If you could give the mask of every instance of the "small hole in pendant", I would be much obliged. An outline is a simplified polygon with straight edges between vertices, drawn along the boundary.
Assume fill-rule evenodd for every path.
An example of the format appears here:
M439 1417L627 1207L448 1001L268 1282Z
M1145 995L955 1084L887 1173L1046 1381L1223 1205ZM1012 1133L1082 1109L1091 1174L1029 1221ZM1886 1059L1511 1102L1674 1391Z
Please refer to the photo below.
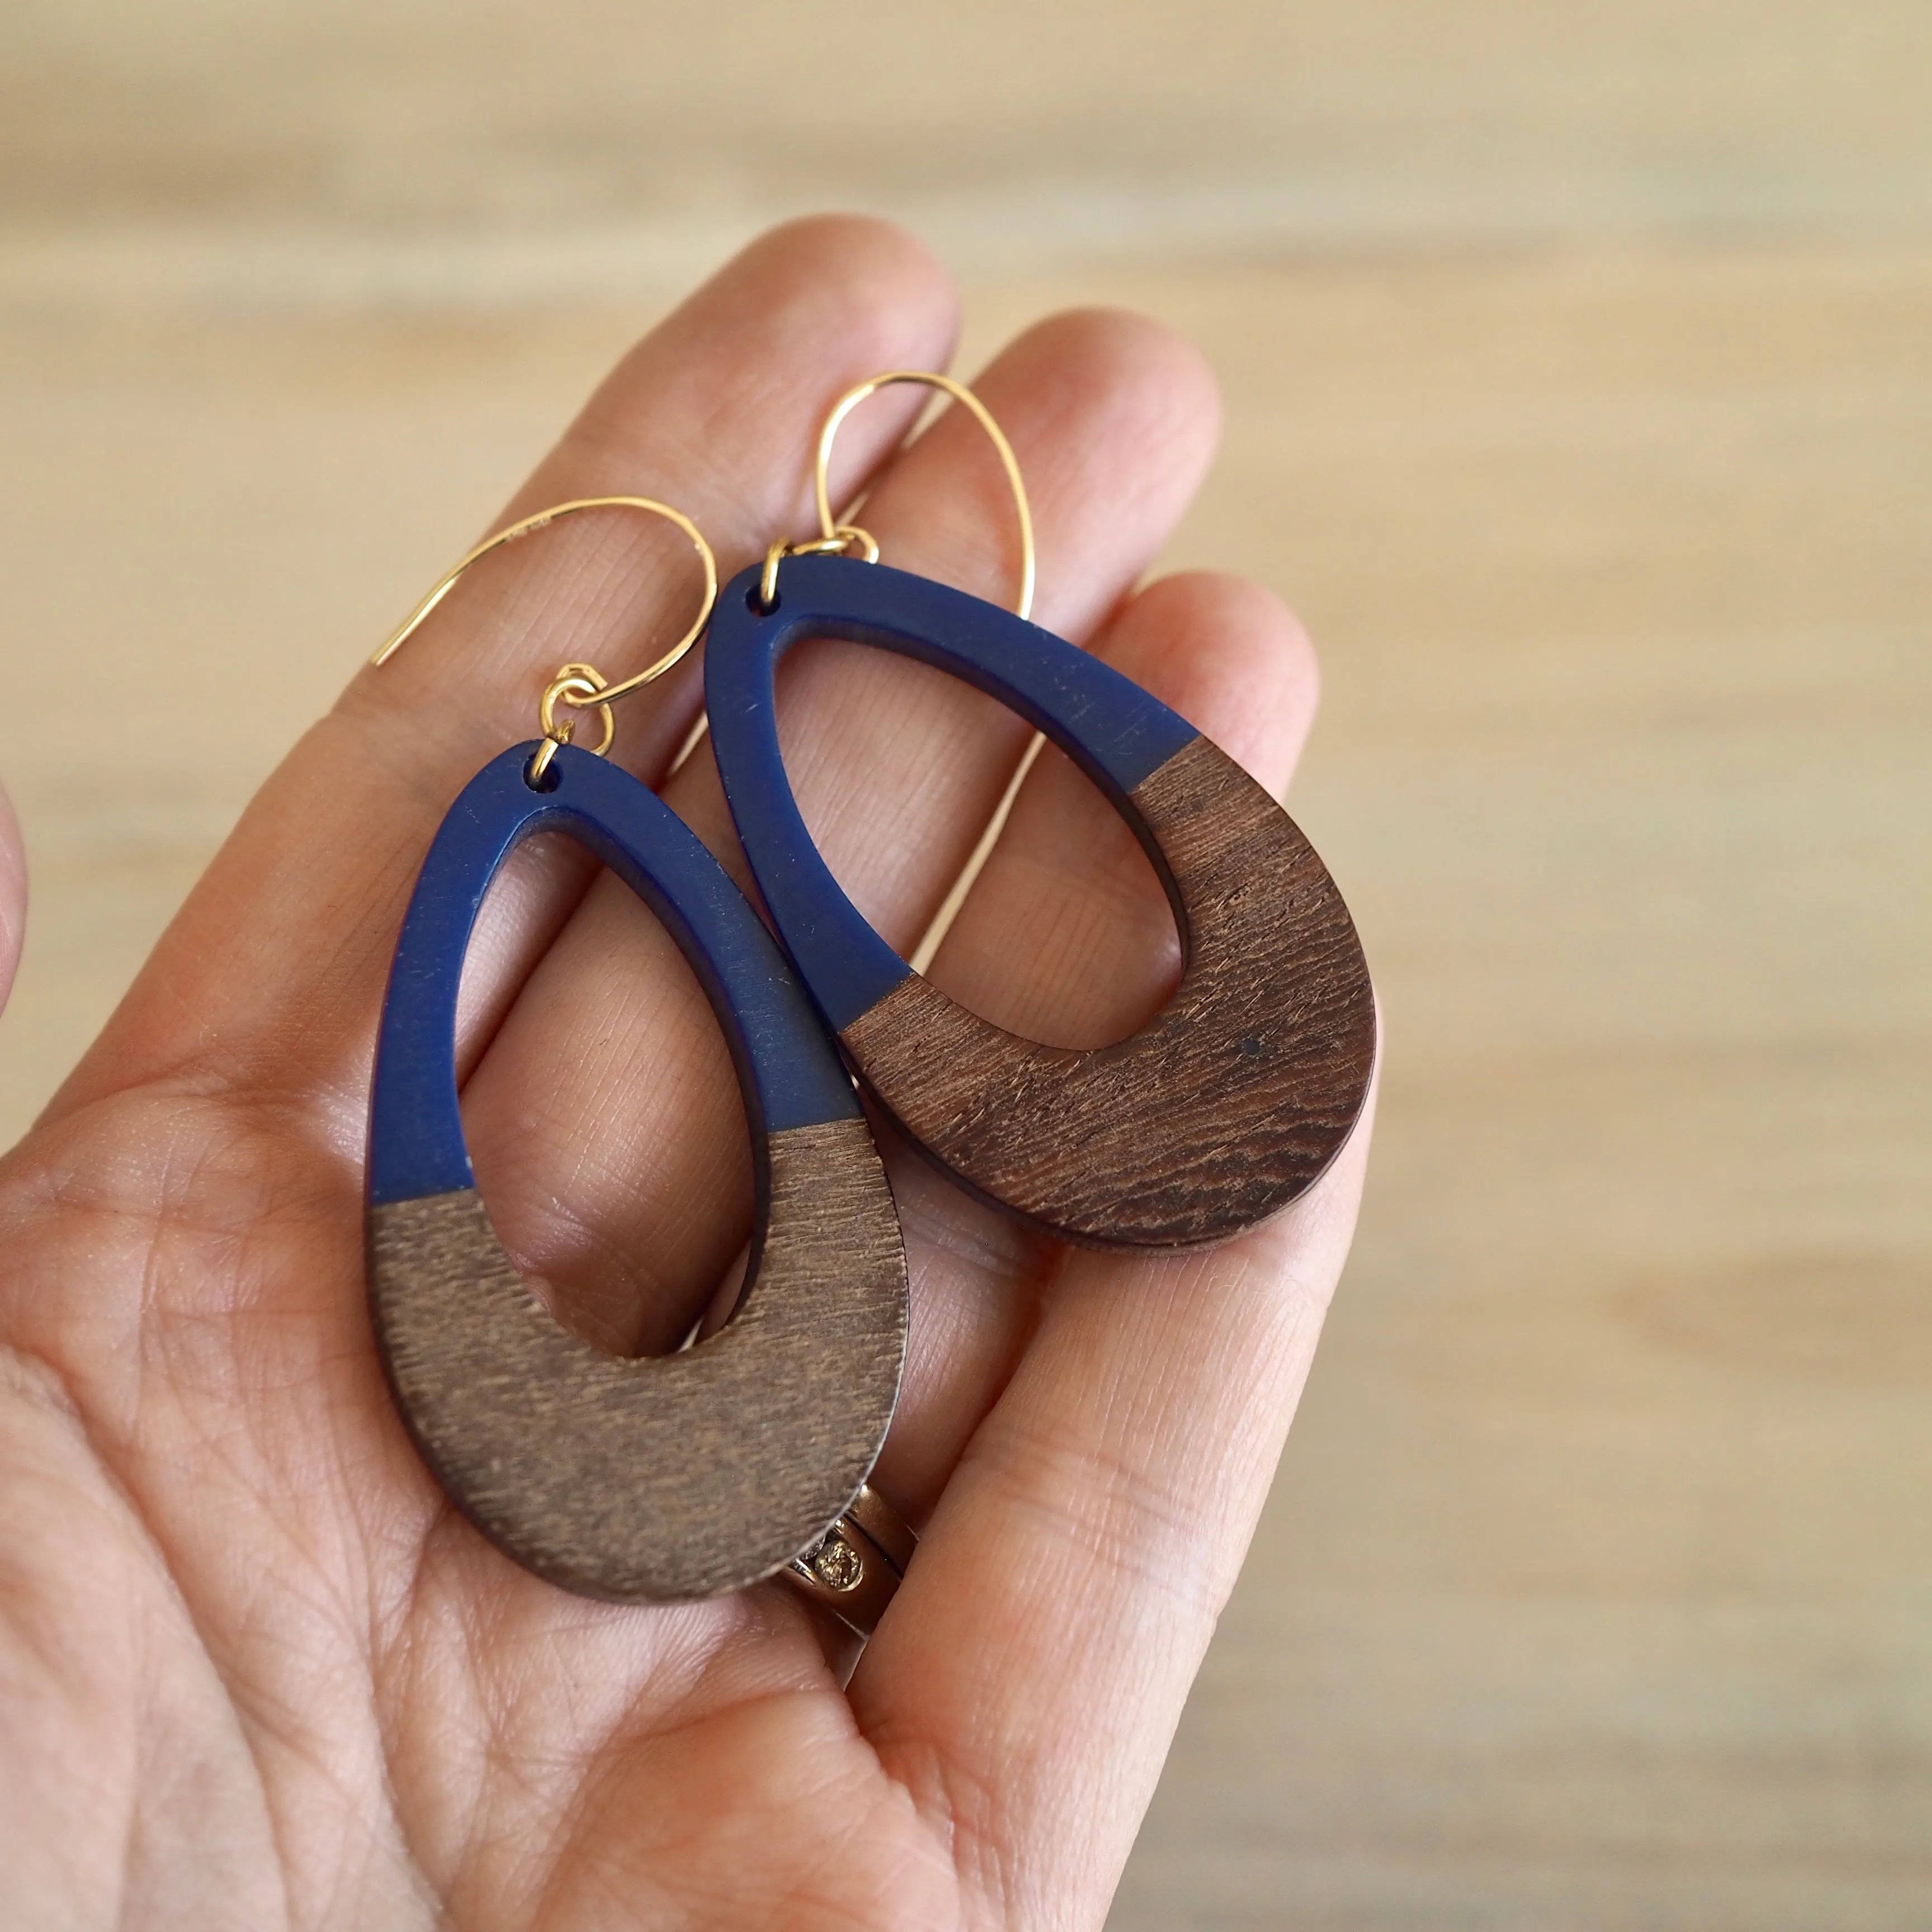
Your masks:
M777 610L782 602L782 595L775 590L768 603L761 598L758 586L754 585L748 590L746 601L748 609L755 616L767 616Z
M525 784L532 790L543 794L554 793L560 784L562 775L554 759L541 774L535 770L537 754L534 752L525 766L524 775Z

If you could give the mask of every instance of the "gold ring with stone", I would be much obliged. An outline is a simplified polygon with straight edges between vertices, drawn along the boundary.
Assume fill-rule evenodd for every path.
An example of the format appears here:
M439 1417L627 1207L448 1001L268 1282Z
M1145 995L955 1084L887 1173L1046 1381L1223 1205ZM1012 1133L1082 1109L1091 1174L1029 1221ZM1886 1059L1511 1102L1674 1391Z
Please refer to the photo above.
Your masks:
M898 1587L918 1545L911 1527L867 1484L816 1545L796 1558L778 1574L813 1603L828 1610L862 1637L870 1637Z

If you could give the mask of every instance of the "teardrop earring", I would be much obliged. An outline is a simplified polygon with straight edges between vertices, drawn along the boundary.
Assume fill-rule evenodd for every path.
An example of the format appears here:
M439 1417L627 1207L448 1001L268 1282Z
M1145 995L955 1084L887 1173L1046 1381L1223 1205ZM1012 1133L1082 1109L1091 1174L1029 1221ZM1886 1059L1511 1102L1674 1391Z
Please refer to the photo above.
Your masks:
M479 547L440 581L376 658L390 656L482 554L567 513L623 506L668 518L692 542L705 574L704 609L680 644L638 676L614 684L587 664L565 666L542 697L542 736L492 758L453 802L426 856L398 943L379 1034L369 1137L366 1208L370 1301L377 1342L397 1404L426 1462L465 1515L518 1563L574 1592L616 1600L702 1598L779 1573L868 1631L909 1560L912 1534L866 1484L894 1410L906 1343L908 1282L898 1226L884 1171L849 1079L811 1004L764 926L700 842L644 783L601 760L612 738L611 702L672 668L702 632L716 598L716 565L700 533L678 512L644 497L570 502L525 520ZM667 1358L619 1360L566 1333L524 1282L492 1228L476 1190L458 1108L454 1028L464 954L490 881L523 838L558 831L581 842L638 893L672 934L702 983L736 1060L752 1138L757 1199L751 1263L736 1316L717 1334ZM557 706L600 712L603 736L596 754L575 747Z
M914 1144L972 1192L1046 1233L1086 1244L1156 1250L1211 1244L1255 1226L1298 1198L1334 1160L1361 1115L1376 1056L1376 1016L1367 968L1347 909L1320 858L1276 800L1187 722L1109 667L1028 620L1034 568L1030 520L1016 460L996 423L972 392L944 376L895 370L861 382L835 404L820 434L814 470L820 537L772 547L763 566L740 574L722 595L706 646L706 698L716 761L742 846L778 934L866 1086ZM1162 1011L1127 1040L1088 1051L1057 1048L1019 1038L962 1009L906 964L853 907L812 842L782 765L773 692L776 662L794 644L815 635L868 644L926 661L994 695L1058 745L1108 796L1138 836L1168 890L1184 949L1180 983ZM1022 529L1023 590L1018 614L878 562L878 546L863 530L834 520L826 480L833 436L852 406L888 382L935 386L970 410L991 436L1011 483Z

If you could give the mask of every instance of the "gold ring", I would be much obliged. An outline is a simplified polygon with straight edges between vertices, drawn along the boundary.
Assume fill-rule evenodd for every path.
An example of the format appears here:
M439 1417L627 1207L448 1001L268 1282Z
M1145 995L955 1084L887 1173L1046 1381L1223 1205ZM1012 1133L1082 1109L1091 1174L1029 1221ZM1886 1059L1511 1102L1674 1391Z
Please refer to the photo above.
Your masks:
M865 562L877 563L880 554L878 542L869 532L855 525L838 525L830 535L820 538L795 541L777 540L768 548L761 573L758 600L758 609L768 614L776 605L778 572L781 563L786 557L814 554L841 554L856 548Z
M870 1637L902 1580L917 1546L917 1538L908 1524L868 1484L819 1541L778 1574L809 1600L829 1610L862 1637Z

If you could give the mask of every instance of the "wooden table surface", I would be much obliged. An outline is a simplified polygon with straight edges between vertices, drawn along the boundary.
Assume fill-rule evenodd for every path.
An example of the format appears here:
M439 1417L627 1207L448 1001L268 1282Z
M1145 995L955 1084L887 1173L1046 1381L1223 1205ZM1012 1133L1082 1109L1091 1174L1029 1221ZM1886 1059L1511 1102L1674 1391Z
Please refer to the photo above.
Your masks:
M818 143L800 194L893 208L925 221L964 267L973 357L1025 318L1073 300L1134 302L1186 329L1216 362L1228 397L1226 454L1168 560L1252 572L1298 604L1324 648L1325 711L1292 802L1354 905L1388 1010L1387 1089L1362 1234L1271 1503L1115 1908L1116 1927L1900 1932L1932 1925L1932 28L1923 6L1468 7L1453 34L1419 5L1195 8L1191 38L1136 0L1096 67L1070 28L1026 45L1024 9L992 8L936 81L943 20L924 8L878 74L808 73L851 97L847 132ZM482 524L604 364L685 280L786 196L787 142L814 123L790 89L759 129L717 124L718 32L686 26L663 50L596 0L549 9L557 38L526 100L514 83L534 10L455 58L404 134L386 106L448 21L440 0L392 24L358 0L314 45L209 0L170 52L121 0L112 52L30 4L0 44L0 761L28 830L35 902L26 966L0 1033L0 1130L16 1133L80 1049L258 778L428 577ZM561 182L584 224L560 241L516 201ZM782 25L763 4L739 10L746 59Z

